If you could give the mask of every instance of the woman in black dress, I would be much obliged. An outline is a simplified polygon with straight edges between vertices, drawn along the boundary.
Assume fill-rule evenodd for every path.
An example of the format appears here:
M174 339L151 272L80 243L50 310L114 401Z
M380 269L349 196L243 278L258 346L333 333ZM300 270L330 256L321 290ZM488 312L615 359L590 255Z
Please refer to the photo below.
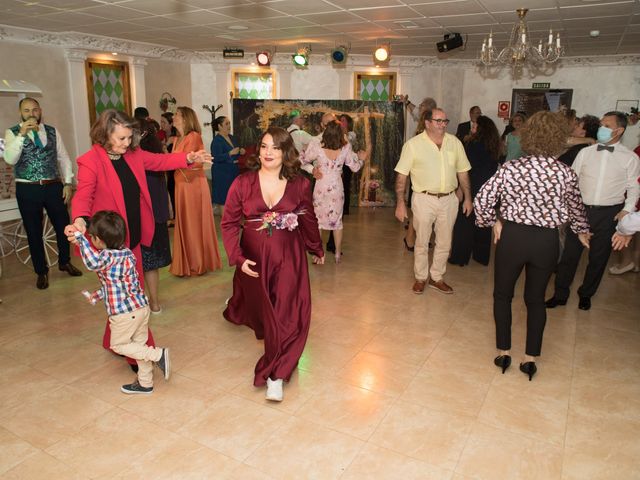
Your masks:
M472 197L474 198L482 186L497 171L500 148L500 139L498 131L494 123L489 117L479 116L477 122L477 130L470 138L465 145L465 151L471 165L470 177ZM475 226L475 214L467 216L462 213L462 208L460 207L454 227L451 253L449 263L463 266L468 264L471 258L484 265L488 265L490 256L491 242L491 229Z

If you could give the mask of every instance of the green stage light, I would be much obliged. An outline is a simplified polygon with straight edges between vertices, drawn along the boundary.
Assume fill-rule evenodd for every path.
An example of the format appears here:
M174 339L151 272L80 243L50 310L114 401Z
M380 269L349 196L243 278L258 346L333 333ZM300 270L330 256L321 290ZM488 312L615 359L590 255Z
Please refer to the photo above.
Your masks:
M309 59L310 47L303 47L305 48L298 49L297 53L292 55L292 59L294 66L301 68L309 66Z

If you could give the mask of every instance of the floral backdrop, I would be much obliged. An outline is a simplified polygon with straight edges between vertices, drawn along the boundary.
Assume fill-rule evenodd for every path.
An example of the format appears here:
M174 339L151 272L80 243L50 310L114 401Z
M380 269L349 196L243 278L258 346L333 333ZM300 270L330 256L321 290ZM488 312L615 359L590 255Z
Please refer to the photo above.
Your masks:
M351 100L267 100L233 99L233 130L241 146L253 152L257 141L263 131L271 125L287 128L290 124L290 113L295 110L306 118L305 130L312 135L319 134L321 117L324 113L331 112L338 117L342 114L348 114L354 121L354 130L359 148L365 150L370 147L371 153L364 166L353 178L351 204L362 206L390 206L395 204L394 184L395 178L394 169L399 159L403 143L405 124L403 104L395 102Z

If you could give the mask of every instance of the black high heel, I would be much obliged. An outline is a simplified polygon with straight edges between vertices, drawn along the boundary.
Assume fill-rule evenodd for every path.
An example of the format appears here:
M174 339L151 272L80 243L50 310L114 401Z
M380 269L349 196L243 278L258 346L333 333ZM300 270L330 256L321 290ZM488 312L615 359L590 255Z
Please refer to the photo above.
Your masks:
M405 247L407 251L412 252L414 251L415 247L416 246L409 246L406 240L406 238L403 238L403 242Z
M535 362L531 361L530 362L520 363L519 367L521 372L522 372L529 377L530 382L537 371L537 368Z
M511 359L510 355L498 355L494 360L494 364L500 368L502 369L502 374L504 374L506 370L510 367L511 363Z

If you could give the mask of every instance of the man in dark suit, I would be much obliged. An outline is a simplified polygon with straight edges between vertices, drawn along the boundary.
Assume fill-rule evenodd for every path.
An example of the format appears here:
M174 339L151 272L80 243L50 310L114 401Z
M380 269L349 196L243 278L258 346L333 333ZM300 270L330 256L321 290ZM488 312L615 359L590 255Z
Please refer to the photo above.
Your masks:
M459 124L456 132L456 136L460 141L464 143L469 137L475 133L476 128L476 124L478 117L482 114L481 110L479 106L472 106L469 112L470 121L464 122Z

